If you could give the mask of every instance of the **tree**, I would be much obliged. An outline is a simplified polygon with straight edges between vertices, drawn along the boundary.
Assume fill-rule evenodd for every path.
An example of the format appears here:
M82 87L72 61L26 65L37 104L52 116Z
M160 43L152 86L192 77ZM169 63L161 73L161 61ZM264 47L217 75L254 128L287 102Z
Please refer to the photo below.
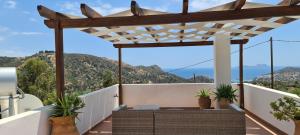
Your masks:
M48 98L49 94L55 90L55 78L53 69L44 61L38 58L32 58L27 60L26 60L23 65L21 65L18 69L18 86L26 93L34 95L41 99L43 101Z
M113 74L113 72L109 70L105 70L103 76L103 87L108 87L113 85L116 84L116 79Z

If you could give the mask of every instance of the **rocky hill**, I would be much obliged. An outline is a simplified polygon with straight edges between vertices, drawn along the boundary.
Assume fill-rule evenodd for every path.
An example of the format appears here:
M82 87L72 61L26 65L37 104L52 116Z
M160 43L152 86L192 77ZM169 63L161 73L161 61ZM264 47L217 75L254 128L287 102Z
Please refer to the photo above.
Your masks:
M284 68L275 72L274 75L274 79L275 81L284 82L300 82L300 68L298 67L288 67ZM263 75L256 78L255 81L270 81L270 77L271 75L269 74L265 74L267 75Z
M97 89L102 88L102 78L106 70L107 71L112 71L114 78L117 78L118 68L118 62L107 58L83 54L65 54L65 73L66 85L67 89L72 90L93 90ZM128 64L124 63L122 69L123 67L123 83L178 83L195 82L190 79L185 79L170 73L164 72L160 67L156 65L150 66L132 66ZM27 60L31 58L38 58L42 60L47 62L50 66L54 68L55 62L54 52L50 51L42 51L38 53L28 57L17 58L13 57L0 57L0 67L18 67L24 63ZM211 82L211 79L204 77L197 77L197 82Z

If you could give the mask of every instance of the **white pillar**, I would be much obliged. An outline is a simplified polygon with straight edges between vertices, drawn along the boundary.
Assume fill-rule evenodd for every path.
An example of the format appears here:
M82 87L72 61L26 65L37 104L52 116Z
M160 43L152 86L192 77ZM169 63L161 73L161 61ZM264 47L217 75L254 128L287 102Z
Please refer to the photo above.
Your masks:
M222 84L231 84L231 61L230 36L229 34L216 34L214 44L214 82L216 87L217 87Z

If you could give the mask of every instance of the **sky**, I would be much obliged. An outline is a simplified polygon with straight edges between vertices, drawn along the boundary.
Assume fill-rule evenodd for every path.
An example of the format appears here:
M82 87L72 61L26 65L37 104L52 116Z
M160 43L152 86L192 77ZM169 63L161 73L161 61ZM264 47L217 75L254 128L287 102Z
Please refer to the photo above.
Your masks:
M54 50L54 32L45 26L42 17L40 17L36 9L37 5L43 5L58 12L80 15L80 3L85 3L97 10L101 15L106 15L129 9L130 5L130 0L0 0L0 56L20 57L29 56L41 50ZM164 68L179 68L213 58L213 46L206 47L188 47L166 48L128 49L123 49L123 62L134 65L158 65ZM64 49L65 53L75 53L88 54L117 60L117 51L112 44L101 39L73 29L68 29L64 31ZM292 43L274 42L274 62L275 66L300 66L299 57L300 43ZM245 47L268 40L271 36L277 40L300 40L300 21L296 21L271 31L250 39L250 42ZM244 61L245 65L250 65L265 64L270 65L269 45L267 43L245 50ZM182 0L136 0L141 7L155 9L153 10L165 11L174 13L181 12ZM190 0L189 11L196 11L232 1L233 0ZM253 2L272 4L277 4L281 0L250 0ZM213 67L213 62L207 62L191 68ZM232 54L232 66L238 66L238 54ZM231 46L232 51L238 50L238 46Z

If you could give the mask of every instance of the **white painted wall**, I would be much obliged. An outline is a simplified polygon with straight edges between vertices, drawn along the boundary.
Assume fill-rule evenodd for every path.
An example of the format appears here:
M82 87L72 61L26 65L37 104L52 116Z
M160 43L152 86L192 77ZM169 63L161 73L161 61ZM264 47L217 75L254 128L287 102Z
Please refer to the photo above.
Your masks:
M80 96L82 98L86 105L83 109L79 111L84 113L79 114L79 120L77 120L77 126L80 132L80 133L84 133L106 118L112 114L112 110L116 107L118 107L118 97L113 97L118 94L118 85L116 85L96 91Z
M141 104L157 104L163 107L198 107L198 101L195 95L198 90L206 88L214 90L215 86L214 84L191 84L123 84L124 103L129 106L133 106ZM112 113L113 108L118 106L118 99L113 96L118 94L118 85L117 85L103 89L81 96L87 106L80 111L84 113L79 114L79 121L77 121L77 126L80 132L83 133L104 119ZM269 103L285 96L295 97L293 98L300 100L296 95L286 93L250 84L245 84L245 108L276 127L289 134L293 134L294 128L294 124L291 122L281 122L277 120L269 113L271 109ZM49 135L49 127L48 118L50 114L50 105L42 108L20 114L0 120L0 134L9 135ZM237 87L234 83L233 87Z
M214 90L215 92L215 84L213 83L166 83L164 84L123 84L123 103L130 107L132 107L138 105L142 105L153 104L158 105L161 107L199 107L198 103L198 99L196 96L197 92L202 89L206 89L210 90L212 102L212 106L216 106L215 99L213 92ZM236 89L239 87L236 84L232 84L233 88ZM239 95L239 91L237 91L235 95ZM238 101L236 104L238 105Z
M294 123L292 122L283 122L275 119L270 112L271 110L270 103L276 100L285 96L287 96L295 98L295 99L300 101L300 98L296 95L267 88L251 84L245 84L244 88L245 94L245 108L261 118L268 122L274 126L287 133L288 134L293 134L294 130Z
M230 35L228 34L216 34L214 44L214 81L216 85L216 87L220 85L221 84L231 84L231 60Z
M214 88L215 85L211 83L201 83L203 84L197 83L181 83L175 84L177 83L173 83L171 84L123 84L123 101L127 106L132 107L137 105L141 105L154 104L158 105L161 107L198 107L198 100L196 96L197 91L204 88L209 89L212 91L216 88Z
M30 111L13 116L6 118L0 120L0 134L3 135L49 135L50 131L49 132L49 127L48 118L50 114L50 110L51 106L47 106L31 111Z
M118 106L118 98L115 98L114 95L118 94L118 85L113 86L96 91L80 96L84 101L86 105L83 109L79 110L84 113L82 113L78 116L80 120L77 120L76 123L80 133L84 133L106 118L111 115L113 109ZM51 113L51 106L47 106L36 110L30 111L13 116L6 118L0 120L0 135L49 135L50 129L48 119Z

